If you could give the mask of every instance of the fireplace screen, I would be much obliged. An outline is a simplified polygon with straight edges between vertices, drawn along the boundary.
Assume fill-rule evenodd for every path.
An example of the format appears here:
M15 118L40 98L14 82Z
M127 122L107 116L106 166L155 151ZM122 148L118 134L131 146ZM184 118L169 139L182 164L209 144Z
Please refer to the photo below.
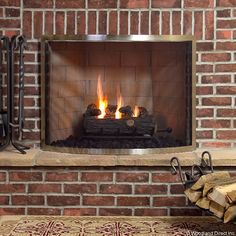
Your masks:
M142 36L118 38L99 36L88 36L84 38L59 38L55 37L45 39L42 50L43 73L42 96L43 107L42 118L42 139L43 147L51 150L72 151L88 153L96 150L100 153L128 153L132 150L158 152L175 148L194 147L194 116L193 103L194 99L193 56L193 41L185 38L170 41L154 37L146 39Z

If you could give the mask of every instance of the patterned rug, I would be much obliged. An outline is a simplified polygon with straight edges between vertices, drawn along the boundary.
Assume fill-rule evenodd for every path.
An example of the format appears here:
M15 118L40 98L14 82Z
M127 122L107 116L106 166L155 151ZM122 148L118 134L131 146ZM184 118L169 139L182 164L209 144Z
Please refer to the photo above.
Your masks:
M220 235L227 235L236 236L236 225L232 223L226 224L221 223L219 220L213 217L70 217L34 216L26 217L23 216L19 217L2 217L0 221L0 236L144 236L148 235L155 236L185 236Z

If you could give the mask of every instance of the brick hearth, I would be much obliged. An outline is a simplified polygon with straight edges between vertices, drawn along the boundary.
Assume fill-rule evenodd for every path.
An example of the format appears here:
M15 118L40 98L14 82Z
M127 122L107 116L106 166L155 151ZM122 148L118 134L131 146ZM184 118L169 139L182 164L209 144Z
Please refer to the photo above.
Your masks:
M231 0L206 0L202 1L186 0L142 0L138 1L130 0L47 0L1 0L0 5L0 33L8 35L23 34L27 37L28 45L25 56L26 68L25 78L26 84L25 113L26 117L24 138L28 140L31 145L38 145L40 140L40 37L45 34L74 34L78 35L91 34L128 35L137 34L160 35L195 35L197 42L197 138L197 144L199 148L222 148L231 149L236 147L236 65L234 61L236 57L236 2ZM176 177L171 176L167 167L137 167L133 166L127 167L53 167L46 166L36 167L6 167L2 166L0 172L0 214L28 214L105 215L115 214L134 215L166 215L203 214L199 210L189 205L183 194L183 190L177 181ZM223 164L218 170L226 169Z
M183 193L183 188L178 176L174 176L170 174L169 160L171 156L170 154L162 154L156 157L156 161L151 155L146 157L138 156L131 156L115 157L117 156L98 157L93 161L93 156L85 155L79 158L72 154L57 154L49 152L43 152L32 150L25 155L9 153L6 157L6 152L0 154L0 202L1 206L0 215L13 214L46 215L124 215L129 216L133 215L137 216L188 215L202 215L204 212L190 204ZM228 170L232 176L236 176L235 165L236 167L235 150L216 150L211 152L213 156L213 163L216 171ZM199 164L200 149L198 153L188 153L176 154L185 168L193 164Z

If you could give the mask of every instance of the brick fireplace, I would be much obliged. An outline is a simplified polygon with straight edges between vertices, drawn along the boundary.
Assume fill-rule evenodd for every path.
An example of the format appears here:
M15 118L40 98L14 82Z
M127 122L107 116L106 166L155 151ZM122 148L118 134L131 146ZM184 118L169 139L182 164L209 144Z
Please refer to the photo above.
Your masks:
M229 0L208 0L204 1L182 0L143 0L139 1L125 0L86 0L70 1L58 0L40 1L16 0L12 1L4 0L0 2L0 32L5 35L24 34L29 42L25 55L25 114L26 118L24 137L31 146L39 146L40 140L40 97L41 77L40 68L41 62L40 55L41 39L42 35L86 35L90 34L119 35L192 35L196 38L196 142L198 150L217 148L215 152L223 161L228 154L235 153L236 135L236 111L235 107L236 99L236 67L234 62L236 49L236 9L236 2ZM94 156L84 155L77 158L85 161L80 166L73 155L62 161L55 152L47 155L41 152L41 160L38 154L33 161L24 160L15 153L15 157L5 155L1 161L0 180L1 191L0 201L1 207L0 214L14 214L97 215L188 215L203 214L199 210L189 205L184 196L182 187L178 182L178 178L170 175L168 163L168 159L160 165L158 161L159 156L151 157L144 157L140 163L131 160L132 156L117 157L107 156L102 163L97 159L101 156ZM231 166L236 163L231 160L231 163L215 162L219 169L228 169L235 175L235 171ZM89 163L92 159L96 160L93 164ZM185 166L192 164L190 160ZM146 158L151 158L147 164ZM187 157L193 154L187 153Z

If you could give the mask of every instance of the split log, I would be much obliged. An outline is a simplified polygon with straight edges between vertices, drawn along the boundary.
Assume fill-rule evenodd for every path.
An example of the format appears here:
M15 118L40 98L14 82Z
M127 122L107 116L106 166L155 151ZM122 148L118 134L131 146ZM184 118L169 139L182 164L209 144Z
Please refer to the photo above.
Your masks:
M220 186L217 186L213 188L212 192L208 194L208 198L223 207L226 207L227 203L227 193L232 191L236 190L236 183L234 183L232 184Z
M197 202L201 197L202 196L202 192L200 191L195 191L189 188L190 189L186 189L184 192L188 199L193 203Z
M219 179L212 181L206 182L203 189L203 196L206 196L208 192L212 189L217 186L221 186L231 184L236 183L236 177L228 179L224 180L226 179ZM236 198L236 195L235 196Z
M196 205L203 209L204 209L208 210L210 207L210 200L206 197L202 197L204 198L200 198L196 203Z
M230 221L234 219L236 219L236 205L232 205L234 206L230 206L226 211L224 215L224 223L228 223Z
M226 203L225 211L226 210L231 206L229 203Z
M191 188L193 190L198 190L204 187L205 183L211 181L217 180L217 179L221 180L223 179L225 180L230 179L230 175L228 171L224 171L220 172L212 173L201 176L198 180Z
M210 206L209 210L216 216L219 218L222 218L224 216L225 208L222 206L213 201L210 201Z
M236 205L236 190L234 190L232 191L227 193L227 197L228 201L230 204L235 203Z
M102 119L98 119L95 117L90 117L84 116L83 126L85 134L94 135L153 135L155 130L156 125L155 118L152 116L147 116L142 118L140 117L124 118L118 119L106 118Z
M226 223L236 218L236 205L231 205L236 203L236 177L230 178L230 174L226 171L222 172L212 173L201 176L197 182L189 189L185 190L185 193L189 200L194 203L195 201L195 205L203 209L209 210L212 213L219 218L224 218L224 222Z

